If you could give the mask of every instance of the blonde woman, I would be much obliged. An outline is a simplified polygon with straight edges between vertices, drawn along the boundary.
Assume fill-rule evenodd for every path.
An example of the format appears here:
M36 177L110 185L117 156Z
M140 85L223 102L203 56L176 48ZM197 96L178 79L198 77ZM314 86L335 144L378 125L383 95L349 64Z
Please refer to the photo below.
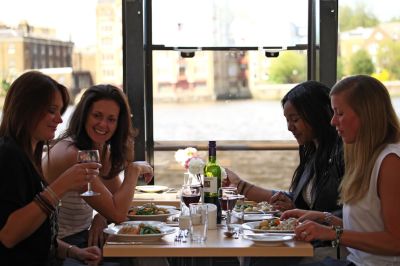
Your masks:
M343 206L343 220L332 216L331 226L322 225L317 222L324 220L325 214L316 211L292 210L285 212L282 218L297 217L305 221L295 229L296 236L300 239L308 241L318 239L332 241L333 246L342 245L346 246L350 253L344 261L325 260L321 265L360 265L400 265L400 213L398 207L400 203L400 194L398 190L400 186L400 127L387 90L383 84L374 78L363 75L359 75L346 78L335 85L331 92L331 102L334 112L332 122L345 144L345 173L341 185L340 195Z

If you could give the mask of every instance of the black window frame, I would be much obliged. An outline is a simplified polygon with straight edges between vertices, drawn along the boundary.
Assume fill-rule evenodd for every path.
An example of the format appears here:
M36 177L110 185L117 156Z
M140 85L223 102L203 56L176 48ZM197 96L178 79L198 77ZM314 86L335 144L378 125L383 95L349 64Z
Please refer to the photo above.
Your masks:
M193 146L200 150L206 150L208 144L204 142L171 142L167 141L155 142L153 131L153 111L152 54L153 50L175 50L177 47L166 47L152 44L152 0L122 0L123 46L123 88L128 98L133 115L133 126L140 130L135 142L135 160L148 160L154 166L154 151L170 151L189 146ZM337 80L337 53L338 31L338 0L308 0L308 44L304 47L288 47L289 50L307 50L307 80L319 80L331 87ZM225 150L284 150L297 149L297 144L293 142L279 141L244 141L240 144L224 143L223 141L218 143L218 149ZM259 47L202 47L202 50L231 50L235 51L242 50L255 50ZM264 47L271 49L280 47ZM194 48L192 47L180 47L184 48Z

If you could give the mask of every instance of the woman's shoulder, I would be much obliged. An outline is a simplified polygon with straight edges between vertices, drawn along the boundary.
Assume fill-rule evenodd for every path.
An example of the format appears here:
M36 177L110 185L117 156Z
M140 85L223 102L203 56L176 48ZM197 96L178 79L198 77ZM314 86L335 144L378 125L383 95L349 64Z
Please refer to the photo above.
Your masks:
M15 157L20 157L23 153L21 149L13 139L6 137L1 137L0 140L0 155L1 157L5 156L6 158Z
M59 140L53 145L52 145L49 151L49 155L51 158L51 160L59 160L57 159L69 161L71 160L76 161L76 158L78 150L71 139L61 139L63 140Z

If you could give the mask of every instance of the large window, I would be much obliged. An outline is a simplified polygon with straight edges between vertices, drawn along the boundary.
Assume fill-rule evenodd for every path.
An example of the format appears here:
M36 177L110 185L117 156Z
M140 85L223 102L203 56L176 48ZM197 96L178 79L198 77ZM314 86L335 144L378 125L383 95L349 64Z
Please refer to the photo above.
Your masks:
M317 68L331 50L336 55L335 41L337 1L323 1L323 5L311 0L289 0L281 1L250 0L246 2L233 0L184 1L174 0L153 0L140 3L125 2L125 88L132 103L135 115L135 125L141 129L137 145L136 155L150 160L154 163L157 184L181 185L183 169L174 159L174 153L179 147L194 146L202 150L202 158L206 159L205 148L208 140L216 140L219 148L218 159L221 165L231 168L258 184L267 185L277 188L287 188L298 160L297 155L297 145L291 133L287 131L280 100L295 84L312 78L322 79L328 75ZM335 60L323 62L327 69L336 69ZM328 49L322 49L320 43L327 40L333 45ZM319 26L319 18L322 13L327 23ZM330 34L320 35L321 27ZM273 171L278 164L280 175ZM329 74L335 79L336 70ZM144 68L137 67L142 61Z

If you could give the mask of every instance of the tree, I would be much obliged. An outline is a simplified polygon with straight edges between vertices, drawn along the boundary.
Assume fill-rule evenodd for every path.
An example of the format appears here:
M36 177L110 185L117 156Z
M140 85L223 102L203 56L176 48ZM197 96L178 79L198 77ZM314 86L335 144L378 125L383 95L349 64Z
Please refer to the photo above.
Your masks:
M354 75L355 74L360 74L371 75L375 70L375 69L374 65L370 56L366 51L362 49L363 50L359 50L351 56L350 61L350 74Z
M292 51L285 51L280 53L279 58L275 60L273 60L269 69L269 76L271 81L275 83L298 83L306 79L306 55L302 54Z
M400 79L400 43L397 41L391 40L387 40L382 42L378 50L377 56L377 60L379 64L379 65L382 69L386 69L390 71L389 76L390 79Z
M365 27L363 28L378 26L379 22L378 18L373 14L367 11L365 3L359 3L353 8L346 6L341 6L339 9L339 30L342 32L357 28L358 27Z
M337 57L337 78L338 80L342 79L342 78L344 75L344 69L342 57Z

